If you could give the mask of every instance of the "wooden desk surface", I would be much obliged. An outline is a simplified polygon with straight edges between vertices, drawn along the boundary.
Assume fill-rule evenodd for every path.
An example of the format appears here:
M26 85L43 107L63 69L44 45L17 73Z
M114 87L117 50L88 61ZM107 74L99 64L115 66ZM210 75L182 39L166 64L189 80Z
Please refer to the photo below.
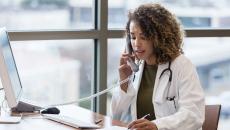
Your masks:
M25 116L22 119L20 123L16 124L0 124L0 130L77 130L77 129L63 124L52 121L47 119L43 119L38 113L37 115ZM87 122L94 122L100 119L104 120L101 123L97 124L103 127L101 128L104 128L109 127L114 125L119 126L126 126L126 124L119 121L113 120L111 120L111 118L107 116L105 116L92 112L89 110L73 105L70 105L66 106L58 107L60 110L62 115L67 115L74 118Z

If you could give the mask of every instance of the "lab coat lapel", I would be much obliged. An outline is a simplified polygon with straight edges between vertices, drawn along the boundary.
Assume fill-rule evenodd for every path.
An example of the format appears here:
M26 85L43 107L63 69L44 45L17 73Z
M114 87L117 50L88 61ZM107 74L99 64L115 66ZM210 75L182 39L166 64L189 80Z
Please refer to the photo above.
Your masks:
M164 95L163 94L165 90L163 87L165 86L166 87L167 82L168 84L168 80L169 76L167 74L166 76L166 71L165 74L164 73L160 79L160 77L161 73L166 69L168 68L168 63L166 63L164 64L158 65L157 75L156 76L154 88L153 95L152 100L153 98L152 102L153 101L161 102L163 98ZM161 82L161 84L161 86L159 86L160 81L164 81L165 82ZM160 93L159 95L161 96L156 96L156 93ZM166 84L164 85L162 85L162 84Z

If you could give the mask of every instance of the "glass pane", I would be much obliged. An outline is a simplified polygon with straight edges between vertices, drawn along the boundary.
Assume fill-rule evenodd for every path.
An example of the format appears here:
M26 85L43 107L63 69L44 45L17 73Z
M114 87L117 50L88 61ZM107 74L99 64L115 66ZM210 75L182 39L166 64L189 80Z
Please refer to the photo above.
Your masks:
M229 105L230 95L230 55L229 51L230 49L230 38L218 38L186 38L184 41L184 51L185 55L189 58L196 67L198 72L199 77L201 81L202 87L204 88L206 99L206 104L222 104L221 113L219 127L220 130L224 130L229 128L230 114L230 103ZM119 78L118 75L119 58L121 54L124 49L125 43L125 39L110 39L108 46L108 87L111 86L117 82ZM109 113L111 101L111 93L108 97L108 108L107 110Z
M108 65L107 76L108 74L107 83L108 83L107 88L112 87L118 84L119 78L118 69L120 61L120 57L123 52L125 48L125 39L109 39L108 42L108 58L107 63L108 61ZM110 113L110 108L111 100L112 96L111 93L108 93L107 100L107 113ZM112 89L111 92L113 91Z
M129 3L125 1L127 0L108 0L108 27L111 28L125 28L125 24L127 20L127 10L126 3ZM132 1L131 3L133 3Z
M18 69L22 84L23 90L23 98L25 98L43 104L49 105L77 100L80 98L88 96L91 94L92 69L93 47L93 40L51 40L47 41L17 41L11 42L14 55ZM79 105L90 109L91 105L90 101L86 101L79 104Z
M93 23L93 12L92 8L93 0L84 0L80 1L72 0L12 0L8 1L2 0L4 1L0 1L0 27L4 26L8 29L18 30L45 29L90 29L94 28Z
M200 28L221 28L230 27L230 13L228 13L230 10L229 5L230 7L230 1L228 0L214 1L216 0L201 0L203 1L197 0L124 0L126 1L120 0L109 0L109 13L108 20L109 24L108 27L111 28L124 28L127 20L127 16L128 10L136 8L139 5L145 3L157 2L162 4L172 12L180 19L182 24L186 27L193 28L199 27Z

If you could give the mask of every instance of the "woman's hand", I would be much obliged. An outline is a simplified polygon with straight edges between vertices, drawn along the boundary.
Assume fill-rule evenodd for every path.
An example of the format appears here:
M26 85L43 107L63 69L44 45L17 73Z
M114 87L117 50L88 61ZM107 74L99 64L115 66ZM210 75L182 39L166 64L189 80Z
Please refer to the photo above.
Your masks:
M125 53L123 53L120 59L120 65L119 69L120 79L123 80L125 79L132 74L132 72L131 68L127 63L127 62L129 58L133 58L134 57L129 54Z
M130 55L132 54L123 53L120 59L119 73L120 79L121 81L127 78L128 78L128 75L129 77L132 73L131 67L127 64L127 62L129 58L134 59L134 56ZM128 82L124 83L122 86L121 84L121 89L126 92L127 92Z
M132 129L139 130L158 130L157 126L152 122L146 119L139 119L137 120L132 122L128 125L128 129L134 130Z

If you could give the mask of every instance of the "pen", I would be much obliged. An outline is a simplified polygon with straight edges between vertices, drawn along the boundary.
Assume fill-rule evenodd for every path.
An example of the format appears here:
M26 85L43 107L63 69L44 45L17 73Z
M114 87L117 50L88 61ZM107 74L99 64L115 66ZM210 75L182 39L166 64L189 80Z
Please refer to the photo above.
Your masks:
M95 121L95 124L98 124L104 120L101 119L97 121Z
M149 114L144 115L141 119L145 119L147 117L151 115Z
M151 115L149 114L144 115L142 118L139 119L144 119L149 116ZM127 128L130 129L132 127L130 126Z

